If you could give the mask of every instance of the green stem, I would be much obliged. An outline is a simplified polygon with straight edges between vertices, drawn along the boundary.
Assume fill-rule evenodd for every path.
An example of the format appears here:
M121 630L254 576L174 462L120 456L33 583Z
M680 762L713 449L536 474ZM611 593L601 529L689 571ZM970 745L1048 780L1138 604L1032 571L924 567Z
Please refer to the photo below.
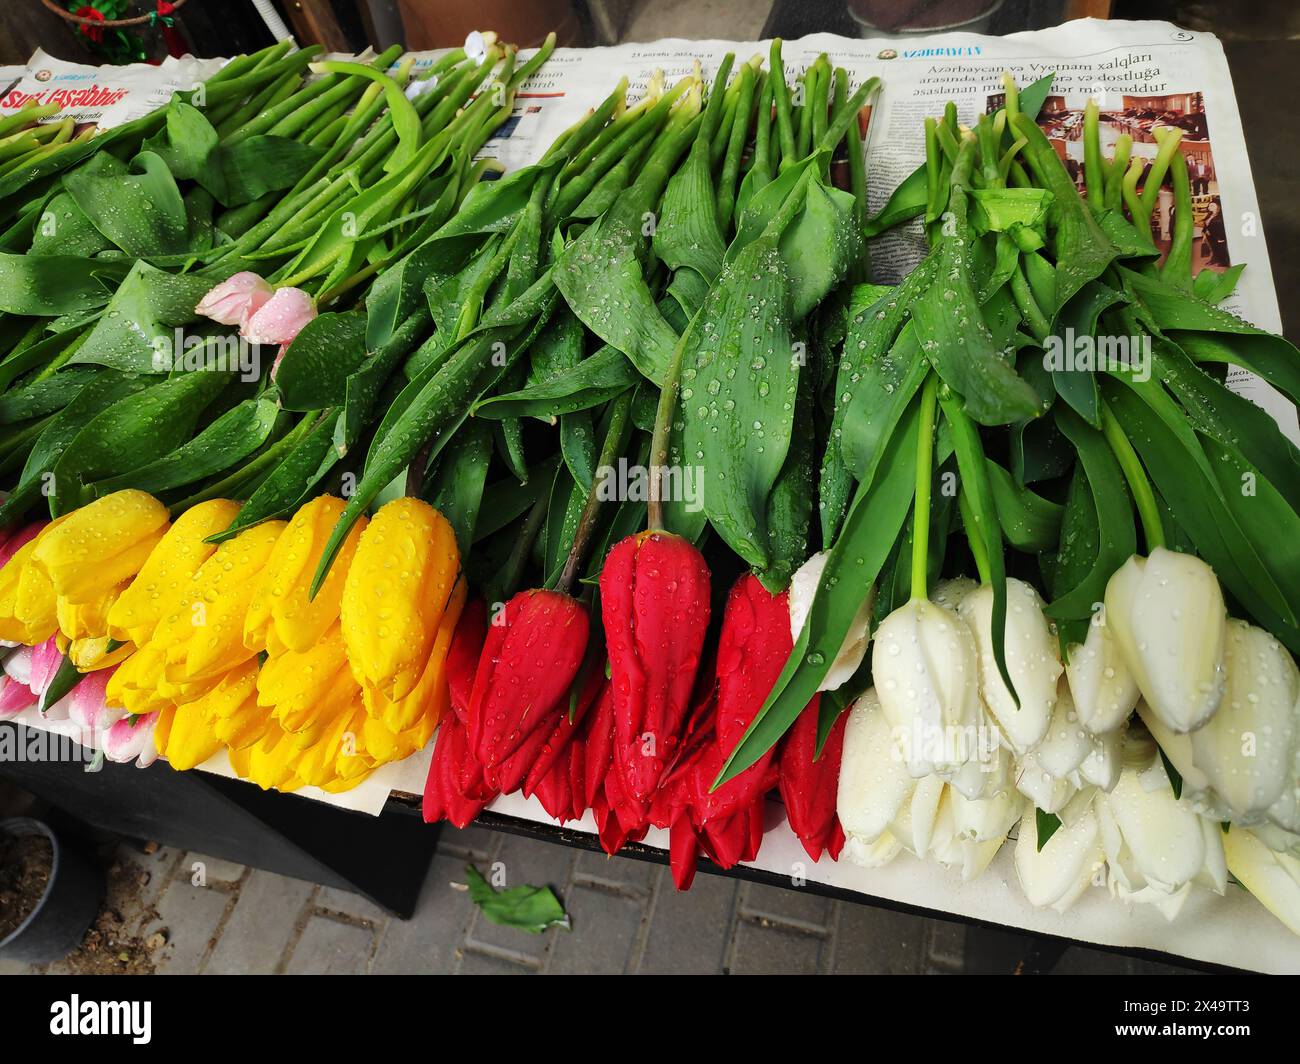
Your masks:
M911 598L926 599L930 521L930 508L934 453L934 432L936 415L938 376L930 371L923 386L920 402L914 511L911 578Z
M1174 196L1174 226L1169 250L1161 270L1161 276L1179 288L1188 288L1192 279L1192 255L1194 216L1188 171L1184 155L1180 152L1173 155L1172 168Z
M600 505L600 486L626 444L633 392L630 388L612 402L607 430L596 468L595 478L590 486L571 547L557 585L557 590L566 594L570 592L595 527Z
M305 417L278 440L242 467L201 491L169 507L170 514L175 517L198 504L213 499L223 497L277 460L308 434L317 422L315 418Z
M683 332L676 346L662 385L653 428L650 455L650 477L647 507L648 528L653 531L665 529L662 502L663 478L668 460L671 425L676 406L685 351L699 315L698 310Z
M1101 426L1103 434L1120 464L1135 501L1143 527L1148 553L1165 543L1164 530L1159 511L1150 482L1132 445L1105 402L1100 401Z
M1099 129L1099 111L1095 100L1090 99L1086 106L1084 116L1084 154L1086 197L1087 204L1094 214L1100 213L1104 206L1106 180L1101 152Z
M771 43L769 61L769 78L776 110L776 119L780 154L779 169L784 169L795 162L795 137L791 109L790 95L785 79L785 70L781 52L782 40L777 38Z
M508 601L516 591L534 541L542 528L549 507L550 493L542 490L531 508L520 531L519 536L501 573L501 601Z
M959 491L958 504L969 546L976 565L981 584L987 586L992 584L992 577L987 546L981 533L966 490Z

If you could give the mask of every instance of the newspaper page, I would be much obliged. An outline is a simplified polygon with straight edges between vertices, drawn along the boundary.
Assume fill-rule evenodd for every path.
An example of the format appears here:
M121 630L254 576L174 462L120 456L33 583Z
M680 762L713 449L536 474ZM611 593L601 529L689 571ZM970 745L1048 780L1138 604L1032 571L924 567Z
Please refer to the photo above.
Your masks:
M123 124L166 104L174 91L188 90L215 73L226 63L226 59L168 58L158 65L140 63L120 66L93 66L64 61L37 49L25 68L15 71L16 80L4 76L14 68L0 68L0 118L24 106L59 103L63 109L49 121L59 121L71 116L75 121L78 133L89 125L104 129Z

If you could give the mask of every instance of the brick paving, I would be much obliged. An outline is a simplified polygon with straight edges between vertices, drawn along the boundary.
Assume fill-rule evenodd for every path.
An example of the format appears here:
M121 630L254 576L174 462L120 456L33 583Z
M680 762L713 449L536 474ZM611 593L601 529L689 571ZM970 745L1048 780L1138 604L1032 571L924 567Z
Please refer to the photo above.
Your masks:
M811 893L699 873L690 892L678 894L665 867L629 858L605 856L476 827L461 831L445 827L412 921L397 921L364 897L165 847L145 855L137 844L122 843L118 859L141 867L143 907L156 907L157 917L141 925L145 931L164 930L167 941L154 955L159 973L556 974L684 973L947 974L963 971L964 925L824 898ZM570 913L573 928L534 935L490 923L476 910L464 888L465 862L504 874L506 886L527 883L552 885ZM1062 972L1121 974L1182 970L1073 946L1057 969ZM0 975L28 971L24 966L0 963Z

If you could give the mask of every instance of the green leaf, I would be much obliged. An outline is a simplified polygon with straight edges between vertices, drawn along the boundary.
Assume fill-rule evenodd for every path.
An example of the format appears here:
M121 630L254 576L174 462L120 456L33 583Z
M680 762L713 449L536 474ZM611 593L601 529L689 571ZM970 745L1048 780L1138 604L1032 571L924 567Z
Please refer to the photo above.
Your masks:
M160 353L174 350L177 327L195 320L194 308L212 286L212 280L195 274L173 274L156 268L143 261L138 261L123 281L89 336L72 357L70 362L97 364L132 373L156 373L165 371L170 363L159 358ZM220 346L237 347L239 340L234 334L221 338ZM218 344L210 352L217 355Z
M1175 800L1180 800L1183 787L1183 779L1161 747L1157 746L1164 768L1169 779Z
M311 411L344 404L349 377L366 362L365 332L367 323L360 313L339 313L327 312L316 317L301 330L286 350L276 373L275 381L284 410Z
M126 488L133 488L157 495L180 486L193 483L229 468L257 451L269 437L280 413L273 400L264 397L246 400L220 416L190 440L156 461L116 477L94 483L91 489L95 496L102 496Z
M16 314L46 317L68 314L85 314L107 304L117 286L133 267L126 259L94 259L61 255L46 256L0 253L0 311Z
M55 491L50 497L51 516L58 516L91 500L90 483L126 473L149 463L188 440L201 412L229 382L229 374L214 372L191 372L156 382L143 391L123 397L88 421L59 457L53 469Z
M1076 449L1091 495L1099 534L1097 554L1084 578L1067 590L1055 589L1054 599L1044 612L1057 621L1086 621L1091 618L1094 605L1104 600L1105 589L1110 577L1137 549L1132 505L1120 466L1101 433L1089 426L1068 407L1057 406L1055 414L1058 426ZM1069 526L1063 521L1062 552L1069 544Z
M37 708L42 715L74 690L84 677L65 653L55 674L42 694Z
M0 395L0 425L8 425L44 415L60 409L73 399L88 384L93 381L100 371L90 367L69 367L50 376L36 380L22 388Z
M1036 839L1036 849L1040 852L1053 835L1061 826L1061 820L1056 814L1048 813L1036 807L1035 811Z
M483 499L486 477L492 454L492 436L490 427L482 422L471 420L457 437L457 446L442 458L427 495L429 503L447 518L455 533L463 565L475 538L475 529Z
M549 887L522 886L496 891L473 865L465 865L470 898L489 921L499 925L517 928L532 934L539 934L552 927L561 927L568 931L571 926L569 918L558 899Z
M188 224L185 206L175 179L162 158L152 151L142 151L133 162L138 171L122 175L95 175L82 172L65 175L64 186L93 225L118 248L136 257L182 254L189 248Z
M1009 472L992 460L986 460L998 521L1007 540L1016 549L1030 553L1036 553L1052 549L1059 543L1064 507L1045 498L1026 488L1018 487Z
M635 368L620 351L609 345L603 345L599 350L573 367L520 390L482 399L471 409L474 416L487 418L536 417L550 420L563 414L602 405L642 379Z
M869 238L874 237L895 226L906 222L923 214L928 204L927 166L923 163L895 188L881 212L870 219L866 224L864 234Z

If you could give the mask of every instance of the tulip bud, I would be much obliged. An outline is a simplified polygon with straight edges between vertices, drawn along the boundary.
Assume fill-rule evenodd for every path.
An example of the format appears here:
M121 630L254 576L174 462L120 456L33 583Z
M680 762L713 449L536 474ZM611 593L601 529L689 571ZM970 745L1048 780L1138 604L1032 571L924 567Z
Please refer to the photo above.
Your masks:
M1057 695L1057 681L1062 671L1057 649L1057 640L1043 613L1042 601L1031 586L1012 577L1006 580L1007 605L1004 646L1007 671L1019 700L1019 707L1002 679L993 652L993 588L981 586L962 600L958 614L971 628L979 653L980 692L985 705L996 721L1004 738L1016 753L1022 754L1036 746L1046 733Z
M465 828L497 794L483 782L481 769L470 750L465 726L455 714L447 714L440 723L423 796L422 810L425 823L432 823L445 818L457 828ZM472 770L467 774L466 765Z
M628 796L638 803L649 800L678 748L709 621L709 572L700 552L683 538L661 532L647 532L627 537L611 548L600 577L601 601L615 708L615 757Z
M351 528L315 598L309 596L310 585L326 541L345 505L341 499L326 495L314 498L295 513L277 542L261 575L246 616L244 626L244 644L254 651L286 649L299 652L307 651L338 621L345 580L360 538L367 524L364 516Z
M184 512L168 528L135 577L112 604L107 617L107 631L111 637L123 643L132 642L142 647L151 637L158 623L180 605L180 597L201 566L217 549L216 544L206 542L207 538L226 529L238 514L239 504L228 500L218 499L201 503Z
M1095 880L1104 863L1100 824L1091 807L1087 807L1076 816L1062 819L1062 823L1039 849L1035 805L1030 801L1025 804L1015 851L1015 863L1018 879L1029 903L1040 908L1050 908L1063 914Z
M874 584L856 613L839 651L819 687L820 692L836 690L851 678L863 661L870 641L870 625L875 594ZM792 576L789 591L790 628L792 639L797 639L806 621L829 555L829 551L821 551L811 556Z
M779 763L779 788L790 826L813 861L818 861L825 850L832 861L837 859L846 838L836 813L844 735L848 714L842 712L831 727L818 758L816 752L820 713L819 701L815 699L802 711L782 744Z
M1289 853L1272 851L1254 832L1234 825L1222 838L1227 868L1240 883L1293 933L1300 935L1300 859Z
M1021 815L1020 804L1011 791L1004 791L993 798L969 800L952 787L944 787L937 812L930 850L933 857L941 864L960 871L963 882L970 882L985 871L1003 844L1009 831Z
M363 688L371 688L389 702L399 701L415 688L426 668L445 611L459 577L460 561L453 528L440 513L416 498L398 498L382 506L361 535L345 580L341 601L342 630L353 674Z
M32 556L33 563L46 571L57 595L75 604L94 602L137 574L168 527L167 509L156 499L144 492L128 489L102 497L71 513L43 536Z
M195 313L225 325L242 325L273 296L275 289L257 274L249 271L242 271L211 288L195 307Z
M1197 557L1157 547L1148 558L1132 557L1110 578L1105 594L1106 621L1150 710L1174 732L1187 733L1204 725L1220 703L1225 681L1223 662L1226 630L1226 614L1221 589L1212 569Z
M102 748L107 760L117 763L137 762L139 767L146 767L158 756L154 740L154 729L158 716L157 712L143 716L125 716L118 719L109 726L102 739Z
M1297 741L1300 737L1300 673L1288 652L1268 632L1239 620L1229 620L1225 644L1226 686L1217 710L1203 726L1191 734L1192 758L1208 783L1227 804L1235 818L1247 823L1258 819L1282 796L1284 789L1294 789L1297 784Z
M33 562L33 556L43 538L61 523L62 518L42 525L30 526L11 538L6 547L14 547L12 554L0 570L0 639L29 646L45 642L57 629L57 597L47 574Z
M1192 881L1200 879L1221 894L1227 882L1219 826L1195 814L1190 804L1175 797L1163 765L1156 759L1146 767L1126 766L1111 793L1098 795L1095 804L1109 870L1109 883L1112 894L1130 901L1155 903L1169 919L1173 919L1185 900Z
M847 716L838 782L837 815L847 840L843 855L856 864L872 867L890 861L905 844L921 857L927 850L944 783L931 776L919 782L912 778L895 732L879 703L876 689L870 689L854 703Z
M967 761L977 758L976 739L981 718L978 690L979 662L975 639L965 621L950 610L923 599L912 599L886 617L877 631L873 648L872 669L879 701L886 718L901 733L908 769L917 778L937 772L957 772Z
M478 760L486 768L503 764L531 736L537 735L543 743L554 724L550 713L566 699L585 655L589 630L588 612L575 599L555 591L531 590L517 593L490 623L476 674L468 712L470 744ZM529 766L522 766L515 783L522 782Z
M241 328L242 334L251 343L289 345L306 325L316 317L317 311L311 296L303 290L295 288L280 288L244 321Z
M1117 729L1131 714L1140 696L1136 682L1106 622L1105 612L1103 608L1093 614L1084 644L1073 644L1069 649L1066 670L1076 711L1083 726L1094 734L1101 735Z

